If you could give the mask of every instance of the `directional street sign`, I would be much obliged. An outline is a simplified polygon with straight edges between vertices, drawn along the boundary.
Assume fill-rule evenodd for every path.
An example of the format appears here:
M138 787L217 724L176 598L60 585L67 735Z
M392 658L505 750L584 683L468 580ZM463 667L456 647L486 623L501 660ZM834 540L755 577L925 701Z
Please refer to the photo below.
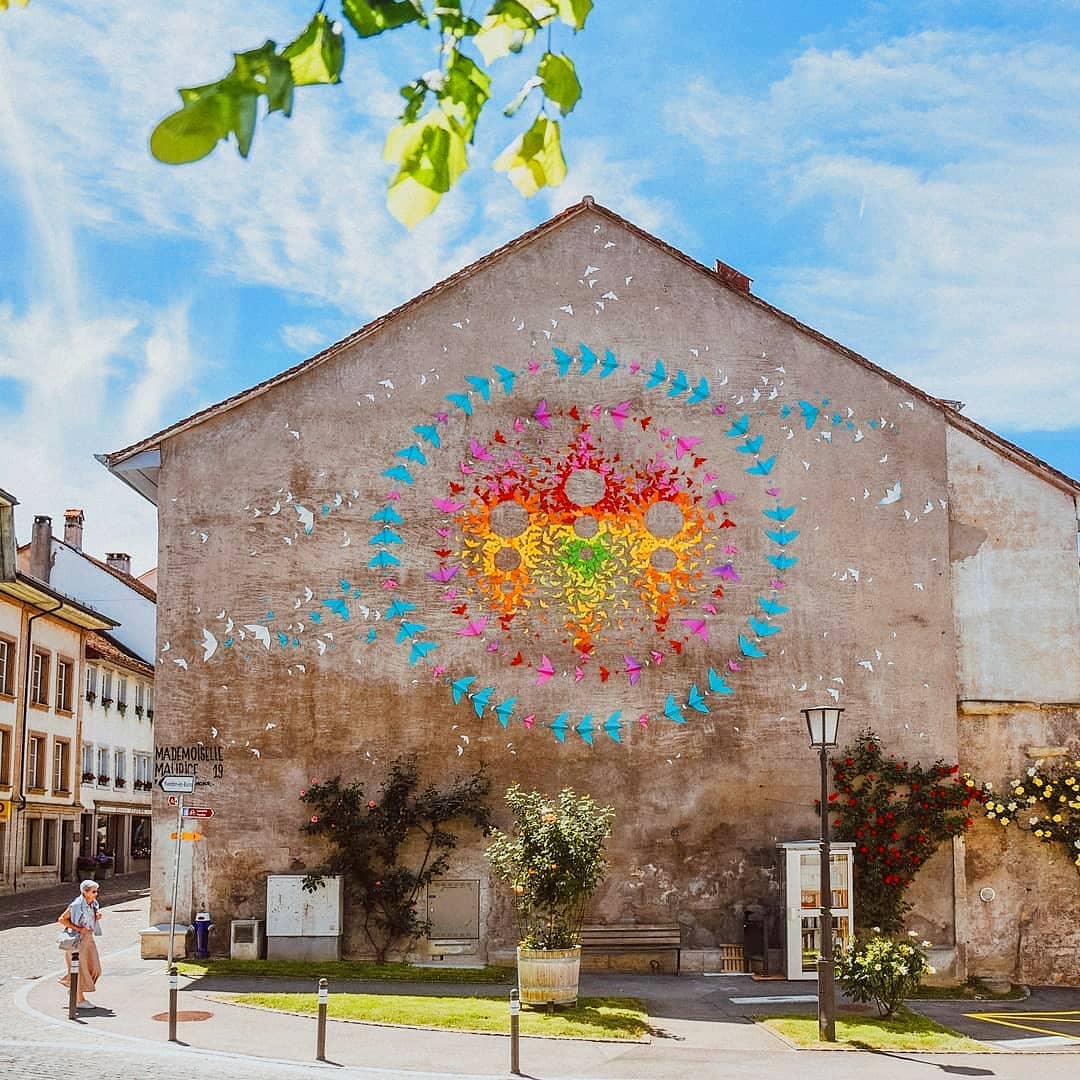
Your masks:
M159 785L162 791L169 793L190 794L194 792L196 778L192 775L164 775L159 780Z
M177 839L184 841L200 841L202 838L202 834L195 832L184 831L179 834L175 832L170 834L170 839L176 840Z
M183 817L202 818L212 818L215 812L212 808L195 806L185 806L182 811Z

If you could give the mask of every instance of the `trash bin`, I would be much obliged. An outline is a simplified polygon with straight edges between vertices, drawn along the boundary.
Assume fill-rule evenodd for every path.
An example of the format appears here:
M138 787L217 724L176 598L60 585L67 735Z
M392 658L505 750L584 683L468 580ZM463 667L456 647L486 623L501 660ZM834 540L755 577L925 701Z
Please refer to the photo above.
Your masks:
M194 922L195 944L194 958L199 959L207 959L209 955L209 932L213 927L210 914L206 912L197 912Z

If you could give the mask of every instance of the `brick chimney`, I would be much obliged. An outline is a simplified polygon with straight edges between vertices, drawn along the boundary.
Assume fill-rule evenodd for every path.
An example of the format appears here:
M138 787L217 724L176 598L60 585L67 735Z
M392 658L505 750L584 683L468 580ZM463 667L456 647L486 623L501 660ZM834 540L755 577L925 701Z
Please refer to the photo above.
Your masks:
M65 515L64 542L76 550L82 552L84 513L82 509L67 509Z
M112 569L128 576L131 574L131 556L126 553L106 553L106 563Z
M752 279L733 267L717 259L715 263L714 272L720 280L742 292L750 294Z
M31 541L30 556L30 574L45 583L49 582L51 572L52 556L52 536L51 517L44 515L37 515L34 519Z

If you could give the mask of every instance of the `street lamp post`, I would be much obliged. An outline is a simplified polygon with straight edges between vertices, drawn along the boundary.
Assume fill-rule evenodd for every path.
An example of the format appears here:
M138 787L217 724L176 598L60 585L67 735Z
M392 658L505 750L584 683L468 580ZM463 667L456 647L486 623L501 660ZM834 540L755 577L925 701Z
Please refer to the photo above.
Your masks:
M828 750L837 746L837 737L840 714L845 710L837 707L816 707L802 710L806 718L811 747L820 751L820 821L821 851L819 896L821 913L820 924L821 944L818 963L818 1001L819 1039L826 1042L835 1042L835 984L829 825L828 810Z

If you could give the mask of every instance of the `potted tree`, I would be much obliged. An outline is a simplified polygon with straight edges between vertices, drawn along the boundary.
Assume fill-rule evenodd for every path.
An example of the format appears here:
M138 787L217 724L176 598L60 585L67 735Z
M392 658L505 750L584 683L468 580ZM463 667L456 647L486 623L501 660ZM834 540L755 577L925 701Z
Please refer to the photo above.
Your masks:
M573 1003L577 998L580 963L580 931L587 903L602 882L608 868L603 849L611 830L615 809L597 806L591 797L566 788L554 800L535 791L525 792L515 783L506 793L506 803L515 821L509 833L493 830L494 841L485 851L494 875L510 888L519 930L517 955L520 1001L531 1004Z

